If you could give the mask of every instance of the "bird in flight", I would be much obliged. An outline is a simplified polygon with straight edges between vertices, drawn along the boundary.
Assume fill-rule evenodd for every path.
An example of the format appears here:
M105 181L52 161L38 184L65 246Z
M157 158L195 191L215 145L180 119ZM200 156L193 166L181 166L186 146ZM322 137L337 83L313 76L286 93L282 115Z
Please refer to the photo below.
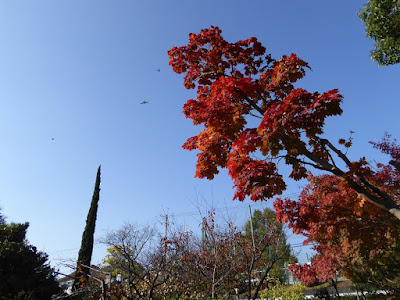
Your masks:
M54 140L54 136L53 138L50 140Z
M139 104L147 104L148 102L149 101L144 101Z
M157 72L160 72L160 69L157 69Z

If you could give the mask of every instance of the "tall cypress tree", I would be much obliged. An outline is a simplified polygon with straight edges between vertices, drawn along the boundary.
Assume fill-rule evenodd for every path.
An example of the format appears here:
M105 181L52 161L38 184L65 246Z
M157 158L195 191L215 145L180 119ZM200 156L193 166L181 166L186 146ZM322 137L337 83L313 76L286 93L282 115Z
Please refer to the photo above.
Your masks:
M81 286L86 284L89 270L85 267L81 266L82 265L90 266L93 248L95 227L97 215L98 206L100 189L100 183L101 165L98 168L95 186L90 208L88 214L86 222L86 226L82 236L81 249L80 247L77 264L77 269L75 277L75 285Z

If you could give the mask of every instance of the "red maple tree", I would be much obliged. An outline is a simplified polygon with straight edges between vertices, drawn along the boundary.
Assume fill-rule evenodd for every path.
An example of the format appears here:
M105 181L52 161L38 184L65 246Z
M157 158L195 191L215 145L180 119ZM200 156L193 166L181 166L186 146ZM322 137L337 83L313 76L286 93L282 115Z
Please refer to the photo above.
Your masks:
M332 175L313 176L309 174L309 184L302 192L298 201L277 199L274 204L278 220L288 224L295 234L304 234L307 238L305 244L312 243L316 246L312 247L317 253L310 265L292 265L291 269L297 278L307 285L319 281L330 281L336 278L336 272L339 271L355 283L371 283L381 288L397 291L400 281L400 262L399 258L400 250L400 229L397 219L386 211L367 202L352 189L343 184L340 179ZM379 165L370 181L379 186L394 198L398 199L400 195L400 173L389 166Z
M218 172L218 168L227 168L236 188L234 199L242 201L248 196L254 201L267 199L282 193L286 187L285 181L278 169L278 162L282 160L292 168L289 177L298 180L307 177L307 166L328 172L339 178L370 203L391 213L400 219L400 211L398 202L368 179L371 170L363 158L353 163L341 150L328 140L322 137L325 120L328 116L340 115L342 97L336 89L322 93L309 92L304 89L295 87L295 83L304 76L309 67L307 63L294 54L276 60L266 53L266 48L254 37L232 43L227 42L221 35L221 30L217 27L210 27L197 34L189 33L189 43L185 46L172 48L169 52L170 64L176 73L185 74L184 85L187 89L197 89L197 98L188 100L184 106L183 113L197 125L202 124L205 129L196 136L189 138L183 146L186 150L199 150L195 177L212 179ZM346 147L351 146L351 141L340 140L339 143Z

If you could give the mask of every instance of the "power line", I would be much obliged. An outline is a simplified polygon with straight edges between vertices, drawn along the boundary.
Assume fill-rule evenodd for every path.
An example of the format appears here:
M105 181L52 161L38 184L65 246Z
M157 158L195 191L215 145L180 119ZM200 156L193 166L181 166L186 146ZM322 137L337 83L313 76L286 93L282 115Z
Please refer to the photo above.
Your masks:
M216 211L236 210L240 210L249 209L243 204L245 203L241 203L239 204L222 207L211 207L212 209ZM197 211L188 211L184 212L176 213L172 213L169 215L178 217L185 216L195 216L199 214L199 212ZM266 205L268 201L261 201L259 202L255 202L250 205L253 207L262 207ZM280 198L290 198L294 196L298 196L301 194L298 192L294 193L292 193L280 196L282 197Z

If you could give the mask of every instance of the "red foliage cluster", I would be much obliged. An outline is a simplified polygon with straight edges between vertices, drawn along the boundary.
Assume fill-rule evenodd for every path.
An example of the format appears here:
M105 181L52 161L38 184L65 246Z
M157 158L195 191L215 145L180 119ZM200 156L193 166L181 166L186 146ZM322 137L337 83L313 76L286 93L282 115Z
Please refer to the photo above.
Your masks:
M218 172L218 168L228 168L236 189L234 198L243 201L247 195L253 200L262 200L281 193L287 186L278 171L277 162L256 158L255 154L261 152L265 157L276 158L281 152L285 153L286 162L292 166L293 170L290 176L296 179L306 178L306 169L299 161L299 156L304 154L306 147L311 147L312 154L322 159L328 159L328 153L321 141L316 135L322 133L325 117L342 114L340 103L342 98L335 89L322 94L309 92L294 86L295 82L304 77L309 65L294 54L275 60L265 54L266 50L254 37L234 43L230 43L223 39L219 27L202 30L199 34L190 33L188 45L181 47L175 47L169 51L170 64L176 73L185 73L184 86L189 89L197 88L197 98L188 100L183 111L187 118L192 119L195 125L202 124L205 129L198 135L188 139L183 148L190 150L199 150L195 177L212 179ZM261 120L256 127L249 127L248 116L256 116ZM302 136L307 137L308 142L301 140Z
M370 142L374 147L375 148L380 150L384 153L390 155L393 160L396 161L400 161L400 147L397 143L397 139L392 139L391 135L386 132L382 140L378 143L374 142Z
M368 203L353 190L343 185L340 179L331 175L313 176L309 174L309 184L302 192L298 201L277 199L274 204L277 219L289 224L295 234L304 234L307 238L305 244L313 243L317 254L314 258L311 265L292 265L291 269L299 280L306 284L310 284L319 281L327 281L336 277L336 271L340 270L343 274L357 282L367 279L372 282L398 280L396 273L400 266L398 258L400 242L399 238L400 230L397 219L384 210ZM400 193L400 173L387 166L382 166L379 170L375 172L370 180L397 199Z

